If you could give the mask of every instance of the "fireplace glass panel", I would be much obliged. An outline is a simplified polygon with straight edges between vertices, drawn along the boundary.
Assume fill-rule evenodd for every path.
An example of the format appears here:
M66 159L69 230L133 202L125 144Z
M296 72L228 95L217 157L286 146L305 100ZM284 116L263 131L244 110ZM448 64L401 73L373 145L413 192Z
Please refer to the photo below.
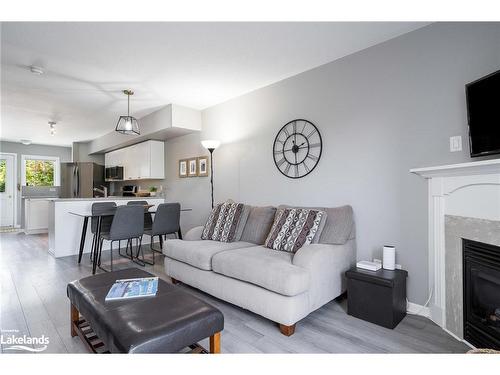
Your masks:
M500 349L500 247L469 240L463 239L463 269L464 273L463 277L464 297L464 338L470 343L479 348L485 348Z
M472 289L471 300L471 311L473 318L488 326L496 331L500 334L500 281L499 272L495 270L481 269L471 269L471 276Z

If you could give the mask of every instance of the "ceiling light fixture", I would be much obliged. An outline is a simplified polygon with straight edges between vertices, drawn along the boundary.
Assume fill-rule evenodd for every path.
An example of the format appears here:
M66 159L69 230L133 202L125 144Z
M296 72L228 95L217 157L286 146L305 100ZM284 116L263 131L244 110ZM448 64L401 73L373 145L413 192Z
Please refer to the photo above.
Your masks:
M127 111L127 116L120 116L117 124L115 130L120 133L128 135L140 135L139 125L137 119L130 115L130 96L134 94L134 92L130 90L123 90L123 92L127 97L127 104L128 102Z
M31 66L30 67L31 74L32 73L36 75L40 75L44 74L44 70L40 67L38 67L33 65Z
M56 134L56 126L55 128L56 122L50 121L48 122L49 126L50 135L53 136Z
M29 145L33 142L31 140L27 139L20 139L20 143L24 145Z

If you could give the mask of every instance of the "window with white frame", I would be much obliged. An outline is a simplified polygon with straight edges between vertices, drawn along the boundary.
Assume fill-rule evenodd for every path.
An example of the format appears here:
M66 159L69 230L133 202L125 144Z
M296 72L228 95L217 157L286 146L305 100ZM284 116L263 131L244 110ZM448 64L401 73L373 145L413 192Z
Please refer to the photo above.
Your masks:
M27 186L60 186L60 159L56 157L33 155L22 155L21 162L21 175L22 185Z

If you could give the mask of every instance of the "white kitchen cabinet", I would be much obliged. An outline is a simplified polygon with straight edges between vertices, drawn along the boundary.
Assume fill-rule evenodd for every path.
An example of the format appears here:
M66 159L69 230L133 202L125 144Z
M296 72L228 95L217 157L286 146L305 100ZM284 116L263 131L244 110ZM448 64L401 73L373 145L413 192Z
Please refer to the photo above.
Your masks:
M124 168L124 180L157 179L161 179L165 178L164 146L164 142L152 140L140 143L121 149L110 152L105 154L105 161L106 167L121 166Z
M25 226L24 230L26 234L30 234L47 233L49 224L49 212L48 214L49 203L47 199L38 199L27 198L25 201Z

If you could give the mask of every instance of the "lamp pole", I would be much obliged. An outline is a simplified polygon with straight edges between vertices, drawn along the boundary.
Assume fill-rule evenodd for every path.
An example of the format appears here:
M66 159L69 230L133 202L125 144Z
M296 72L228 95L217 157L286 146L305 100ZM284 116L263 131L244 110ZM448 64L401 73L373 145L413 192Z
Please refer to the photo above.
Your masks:
M210 172L211 180L210 178L211 186L211 207L213 210L214 206L214 196L213 177L213 151L216 149L212 148L208 148L208 150L210 153L210 162L211 174Z
M212 210L214 207L214 195L213 174L213 153L215 149L219 147L221 142L217 140L202 140L201 142L202 146L210 152L210 170L211 196L211 204Z

